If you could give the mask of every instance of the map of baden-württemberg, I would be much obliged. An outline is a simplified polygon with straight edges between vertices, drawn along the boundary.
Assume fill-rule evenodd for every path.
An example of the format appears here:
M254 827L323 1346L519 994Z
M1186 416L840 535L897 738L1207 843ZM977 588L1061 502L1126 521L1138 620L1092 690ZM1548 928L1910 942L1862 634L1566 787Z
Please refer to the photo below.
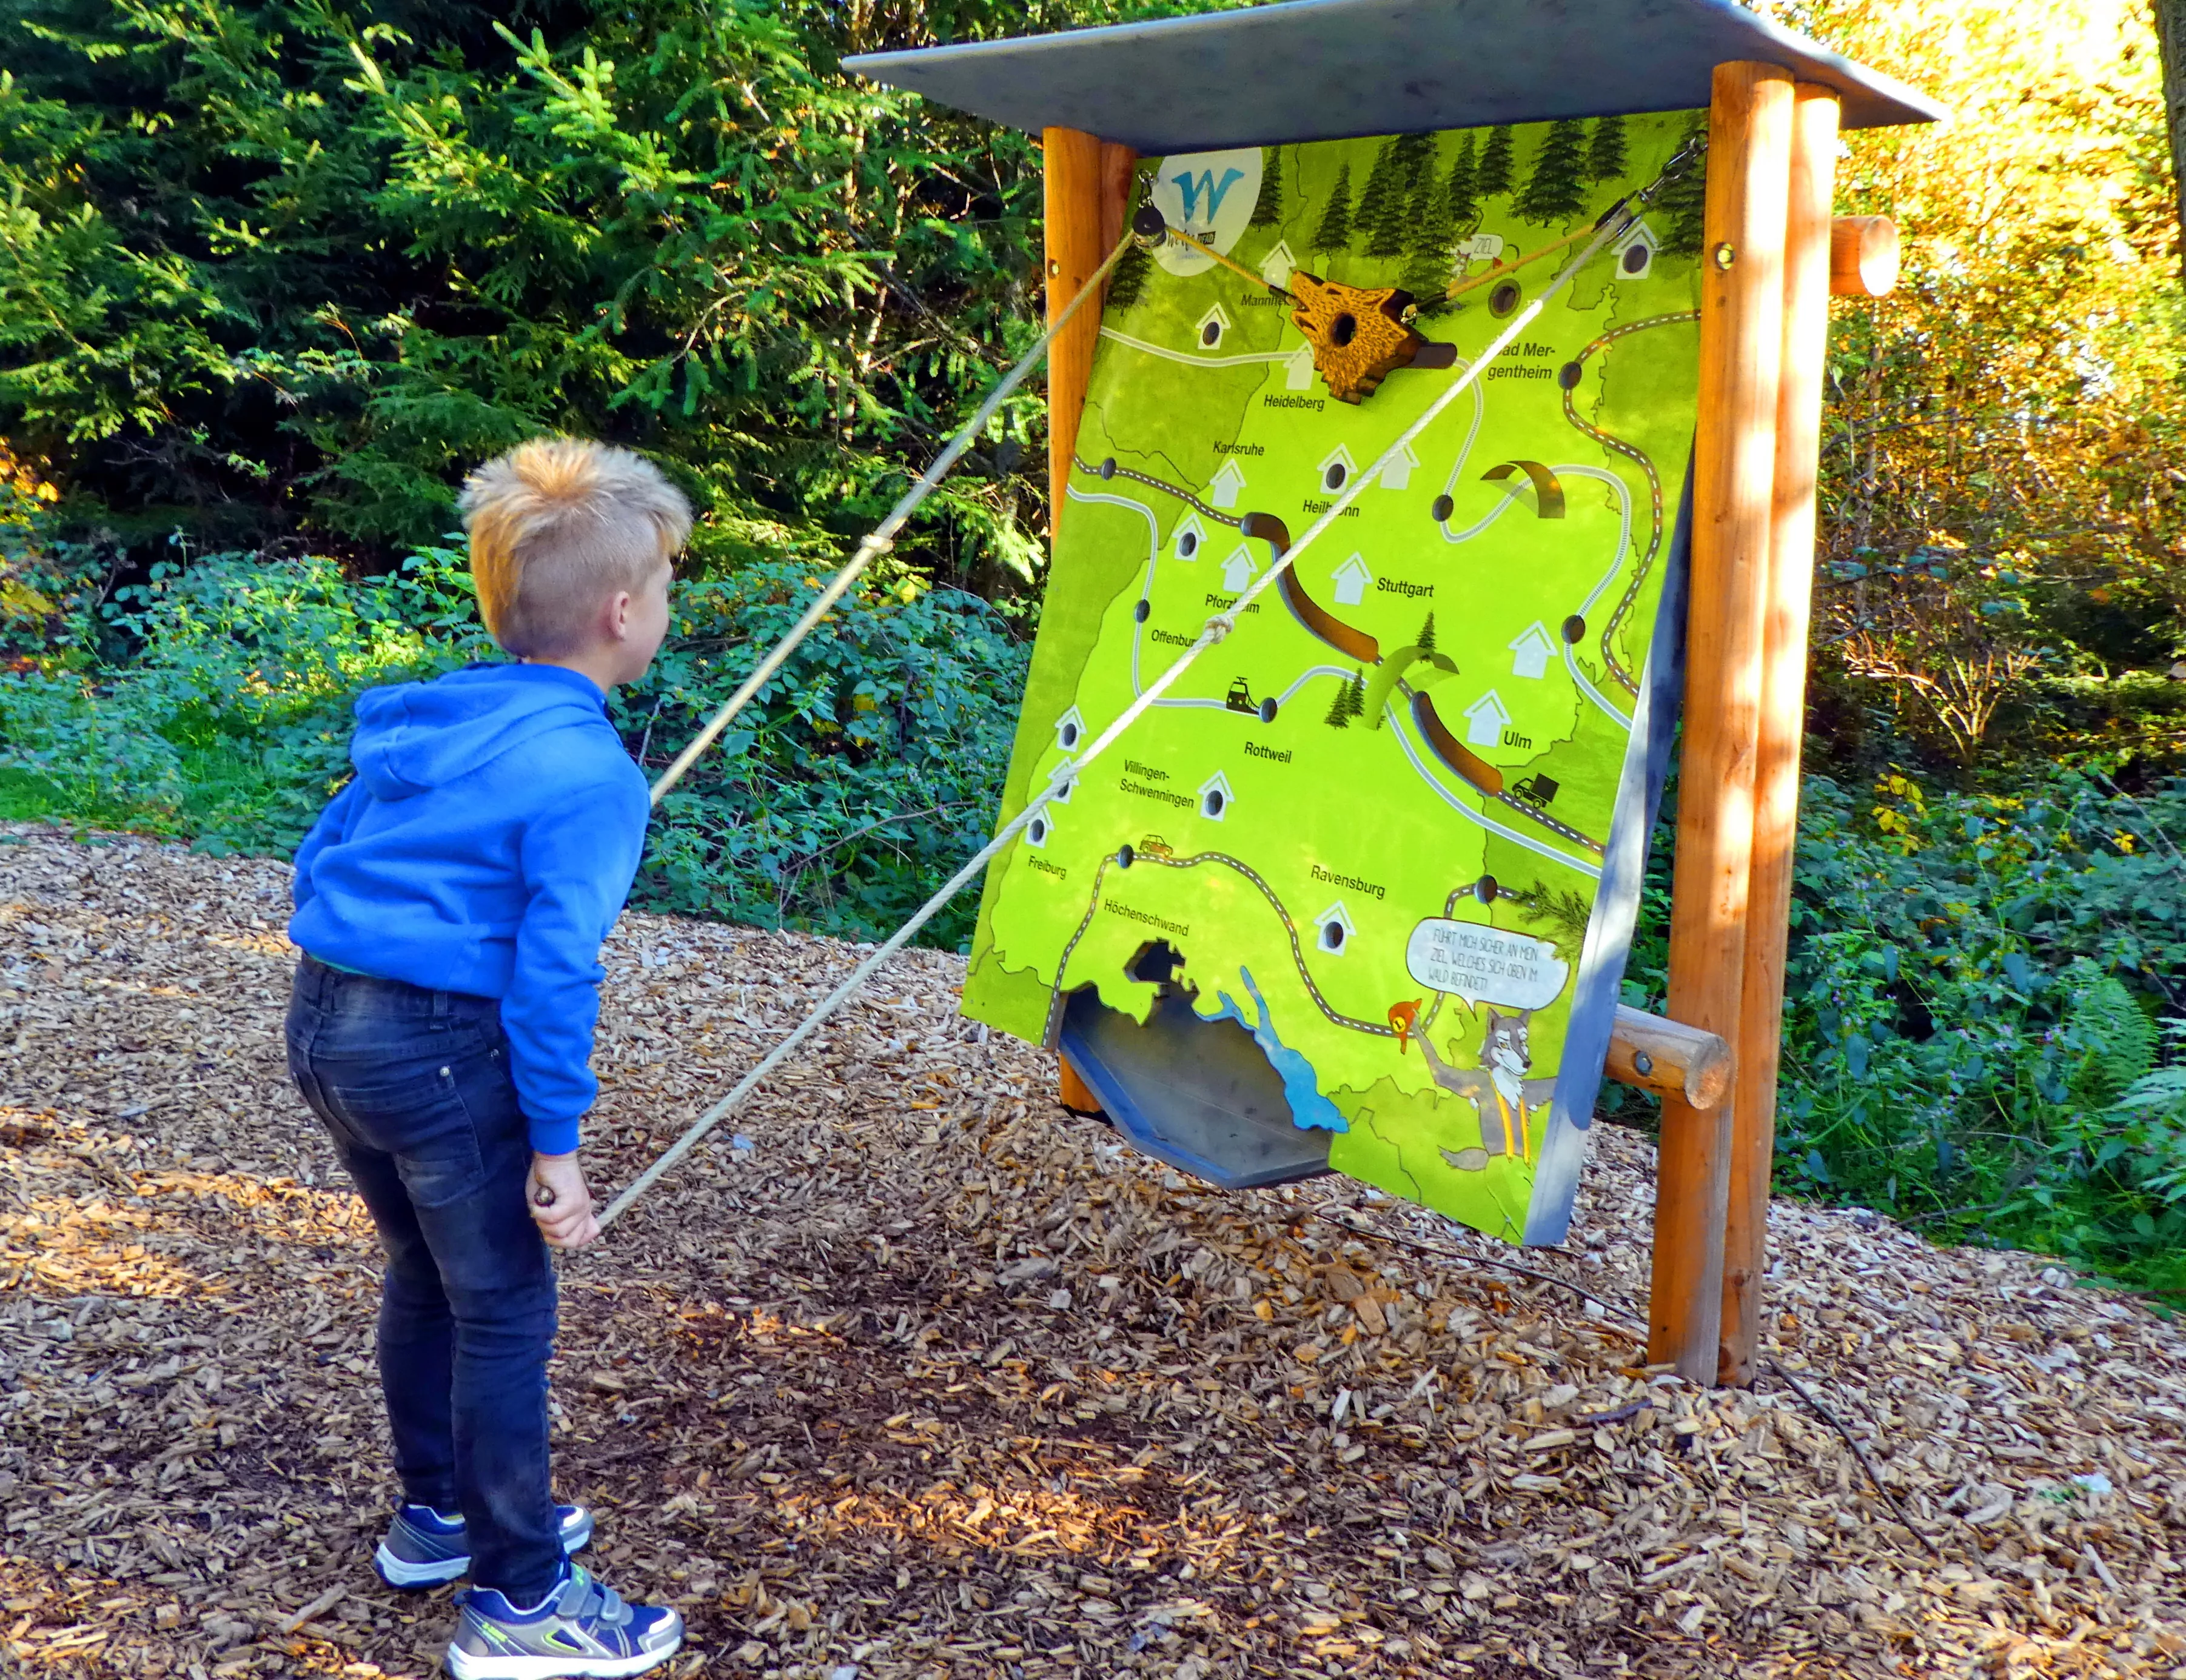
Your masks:
M1527 1231L1537 1168L1552 1126L1587 1123L1551 1102L1684 483L1695 414L1701 171L1696 168L1577 278L1183 678L991 868L966 995L967 1012L1034 1041L1051 1036L1062 996L1090 986L1104 1005L1145 1020L1158 986L1129 972L1152 940L1166 944L1196 1012L1242 1022L1282 1071L1294 1123L1329 1130L1332 1167L1514 1240ZM1301 534L1551 280L1584 242L1519 260L1591 225L1626 190L1653 180L1696 123L1677 114L1208 153L1141 165L1140 189L1168 218L1272 283L1260 286L1179 244L1127 255L1112 281L1006 798L1011 816L1271 563L1270 530ZM1342 400L1293 313L1322 282L1409 294L1429 350Z

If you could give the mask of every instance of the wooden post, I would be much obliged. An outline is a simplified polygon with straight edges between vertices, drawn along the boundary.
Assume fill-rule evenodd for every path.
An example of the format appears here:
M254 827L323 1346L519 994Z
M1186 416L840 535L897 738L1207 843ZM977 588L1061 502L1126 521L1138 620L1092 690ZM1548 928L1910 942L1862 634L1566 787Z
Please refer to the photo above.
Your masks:
M1730 1190L1726 1227L1718 1381L1744 1385L1752 1380L1761 1320L1789 911L1796 838L1820 434L1832 271L1831 210L1840 114L1838 97L1829 88L1801 83L1795 91L1784 279L1782 339L1747 924L1733 1090Z
M1133 148L1104 139L1101 143L1099 165L1101 199L1101 257L1104 258L1122 237L1132 191L1138 154Z
M1121 237L1136 154L1129 148L1076 130L1052 126L1043 132L1046 308L1051 321L1081 289ZM1048 369L1051 535L1059 529L1083 406L1099 335L1100 300L1085 305L1050 348Z
M1058 1056L1059 1078L1059 1101L1065 1109L1079 1115L1097 1116L1104 1113L1099 1098L1085 1082L1067 1056Z
M1043 135L1046 306L1050 321L1068 305L1122 237L1137 155L1132 148L1074 130L1051 126ZM1049 443L1051 476L1050 540L1058 531L1100 328L1101 299L1090 300L1050 347L1048 366ZM1059 1099L1064 1106L1080 1112L1099 1113L1099 1101L1066 1060L1059 1061Z
M1668 1016L1737 1043L1746 942L1780 367L1782 350L1783 266L1793 105L1792 77L1777 66L1735 62L1717 67L1713 78L1701 283L1700 374L1684 726L1670 935ZM1703 1384L1717 1377L1732 1104L1702 1111L1673 1097L1663 1101L1648 1356Z

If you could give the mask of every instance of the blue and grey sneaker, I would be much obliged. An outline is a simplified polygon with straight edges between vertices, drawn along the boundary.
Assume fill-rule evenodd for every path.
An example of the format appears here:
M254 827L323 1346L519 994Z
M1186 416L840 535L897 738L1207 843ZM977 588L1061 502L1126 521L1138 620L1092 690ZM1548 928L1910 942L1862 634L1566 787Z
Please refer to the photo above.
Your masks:
M471 1563L465 1522L462 1515L446 1516L427 1506L407 1504L400 1507L374 1557L374 1568L386 1583L399 1589L412 1590L439 1586L455 1581L468 1572ZM591 1514L581 1506L559 1505L555 1509L564 1554L574 1554L589 1543L594 1527Z
M446 1652L446 1671L457 1680L563 1680L563 1677L625 1677L643 1674L665 1662L681 1646L684 1631L681 1618L672 1608L630 1604L580 1567L571 1563L560 1585L535 1608L520 1610L497 1590L474 1588L458 1596L462 1608L456 1634Z

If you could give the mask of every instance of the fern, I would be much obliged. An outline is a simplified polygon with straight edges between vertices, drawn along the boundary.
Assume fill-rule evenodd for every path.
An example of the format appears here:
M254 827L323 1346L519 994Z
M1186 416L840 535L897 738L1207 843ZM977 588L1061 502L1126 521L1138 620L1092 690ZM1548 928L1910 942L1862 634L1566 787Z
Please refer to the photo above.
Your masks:
M2066 984L2079 983L2082 988L2068 1006L2067 1025L2082 1055L2071 1080L2074 1095L2086 1103L2107 1105L2149 1072L2155 1061L2156 1038L2155 1028L2131 991L2114 976L2099 973L2092 962L2083 958L2067 968Z

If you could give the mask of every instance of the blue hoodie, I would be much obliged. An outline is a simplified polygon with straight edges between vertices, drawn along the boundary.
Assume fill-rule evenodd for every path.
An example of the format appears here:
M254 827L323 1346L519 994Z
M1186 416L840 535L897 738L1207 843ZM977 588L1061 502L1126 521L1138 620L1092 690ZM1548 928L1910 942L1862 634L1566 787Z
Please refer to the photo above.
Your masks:
M373 689L358 698L350 753L356 776L321 815L295 856L291 941L325 963L415 985L498 999L517 1090L536 1151L564 1155L578 1146L580 1119L597 1093L588 1064L598 1008L599 947L620 912L641 857L648 814L648 787L607 718L604 693L584 675L547 664L477 665L432 680Z

